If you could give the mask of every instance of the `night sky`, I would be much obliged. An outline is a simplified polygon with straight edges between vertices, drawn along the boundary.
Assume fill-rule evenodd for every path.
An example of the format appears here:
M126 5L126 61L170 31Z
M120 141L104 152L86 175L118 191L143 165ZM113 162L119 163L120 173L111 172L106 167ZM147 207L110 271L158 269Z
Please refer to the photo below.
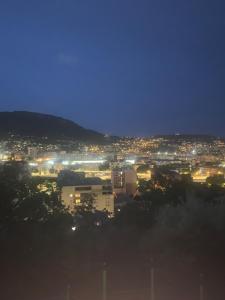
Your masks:
M25 110L49 113L68 118L86 127L112 134L125 135L149 135L163 133L209 133L225 136L225 0L69 0L0 0L0 111Z

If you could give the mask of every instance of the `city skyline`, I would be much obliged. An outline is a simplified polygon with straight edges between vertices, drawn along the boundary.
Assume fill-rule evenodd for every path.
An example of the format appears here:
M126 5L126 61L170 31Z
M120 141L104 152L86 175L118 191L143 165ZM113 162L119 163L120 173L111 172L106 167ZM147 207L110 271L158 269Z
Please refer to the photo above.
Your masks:
M181 300L225 300L225 100L225 0L8 0L0 3L0 207L1 299L8 300Z
M185 132L166 132L168 131L151 134L143 134L135 135L130 134L130 135L126 134L122 135L118 134L109 134L103 130L96 130L92 128L88 128L78 123L72 119L60 116L61 115L57 115L49 114L51 113L28 111L23 110L19 111L0 111L0 114L7 114L11 115L11 119L12 121L13 114L17 114L21 115L22 119L18 120L18 124L16 125L21 126L22 122L27 122L26 118L23 119L22 115L24 114L32 118L32 117L40 115L40 117L49 117L57 120L63 120L66 122L71 122L76 126L80 127L85 130L89 131L89 130L101 135L106 138L112 136L110 137L127 138L151 138L163 136L172 136L179 136L184 138L189 136L204 137L211 137L224 139L225 135L219 135L211 133L197 132L198 131L194 132L193 133L189 131ZM16 123L13 125L14 124L9 125L11 121L10 122L10 118L5 116L8 119L7 123L8 121L9 128L11 125L13 130L16 130L16 127L14 127ZM26 136L25 132L21 132L22 128L21 130L20 128L21 133L17 133L22 136ZM44 126L41 126L43 131L44 130ZM45 135L48 135L47 129ZM6 129L1 128L4 132ZM29 131L32 131L31 127ZM4 118L3 120L2 124L3 122L4 124ZM63 132L66 133L66 131Z
M0 79L0 111L26 110L56 115L72 120L84 127L114 135L145 136L180 133L197 134L211 134L224 137L225 127L224 115L225 109L224 97L225 43L223 37L225 22L225 4L221 1L181 1L173 0L169 4L164 0L152 2L143 0L139 2L124 0L119 2L111 1L84 1L80 2L64 1L19 1L12 0L1 4L0 17L1 48L0 53L1 72Z

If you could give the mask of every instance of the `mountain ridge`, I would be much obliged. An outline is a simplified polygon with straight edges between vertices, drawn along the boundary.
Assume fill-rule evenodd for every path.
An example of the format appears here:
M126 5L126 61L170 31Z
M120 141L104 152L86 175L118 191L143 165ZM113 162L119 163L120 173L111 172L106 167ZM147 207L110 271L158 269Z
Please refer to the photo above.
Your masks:
M49 114L40 113L36 112L24 111L2 111L0 114L0 138L6 138L13 135L21 137L35 137L39 138L60 139L71 139L80 141L91 142L103 142L105 138L103 134L93 130L85 128L70 120L60 117Z

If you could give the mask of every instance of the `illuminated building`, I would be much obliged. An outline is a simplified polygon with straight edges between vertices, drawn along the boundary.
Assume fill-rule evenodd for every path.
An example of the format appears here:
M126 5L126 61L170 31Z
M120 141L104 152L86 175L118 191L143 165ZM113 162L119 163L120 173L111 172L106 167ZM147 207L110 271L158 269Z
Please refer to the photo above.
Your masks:
M36 159L38 154L38 148L36 147L28 147L27 150L28 157L30 157L32 159Z
M82 197L86 194L90 194L92 195L94 200L93 205L94 208L98 211L106 211L111 214L109 215L114 215L114 197L112 193L112 189L111 185L101 184L88 184L84 182L85 183L81 185L67 186L62 187L61 198L62 201L67 208L72 212L76 210L76 207L82 205Z
M194 182L204 183L208 177L219 175L221 175L225 173L221 171L220 168L201 167L198 170L192 173L192 177Z
M133 195L136 193L137 187L137 176L136 172L133 168L125 169L127 168L122 168L120 169L116 169L112 171L112 180L113 192L116 194L123 194L125 193L129 195Z
M146 180L150 180L151 178L151 171L149 170L145 172L139 172L137 173L138 179Z

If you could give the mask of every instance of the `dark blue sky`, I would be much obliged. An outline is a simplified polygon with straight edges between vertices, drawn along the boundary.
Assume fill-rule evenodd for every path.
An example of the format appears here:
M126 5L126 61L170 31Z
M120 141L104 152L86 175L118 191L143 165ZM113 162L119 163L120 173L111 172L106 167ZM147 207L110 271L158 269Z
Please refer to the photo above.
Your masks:
M54 114L69 118L86 127L113 134L145 135L161 133L212 133L225 136L225 0L83 0L6 0L0 2L0 110L28 110Z

